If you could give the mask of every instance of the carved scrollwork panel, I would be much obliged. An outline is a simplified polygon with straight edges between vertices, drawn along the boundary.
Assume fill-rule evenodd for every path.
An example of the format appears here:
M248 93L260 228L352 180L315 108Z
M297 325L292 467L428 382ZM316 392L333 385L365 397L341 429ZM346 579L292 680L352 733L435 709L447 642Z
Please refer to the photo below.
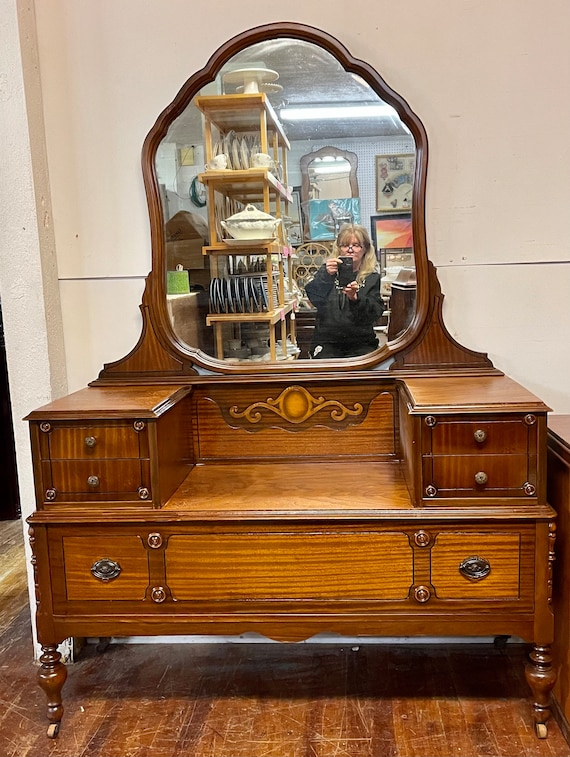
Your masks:
M267 416L276 416L287 423L297 425L303 423L317 415L328 421L335 423L343 422L348 418L356 418L365 415L363 404L357 402L351 407L336 399L327 399L322 396L315 397L302 386L295 385L286 387L277 397L267 397L267 399L254 402L242 409L235 405L229 408L230 418L237 420L243 420L250 424L258 424Z

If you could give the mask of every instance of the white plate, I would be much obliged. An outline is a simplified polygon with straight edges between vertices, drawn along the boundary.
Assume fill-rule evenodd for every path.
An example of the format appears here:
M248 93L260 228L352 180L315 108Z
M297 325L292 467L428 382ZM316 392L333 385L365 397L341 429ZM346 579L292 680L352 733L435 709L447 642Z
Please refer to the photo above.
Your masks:
M276 241L275 236L274 238L258 239L242 239L226 238L222 241L229 246L245 248L250 247L254 247L258 245L262 245L272 243Z
M250 169L250 154L247 145L245 136L240 143L240 149L241 165L242 169Z
M248 166L242 166L239 151L239 146L237 138L234 137L232 144L232 166L234 170L239 170L243 168Z

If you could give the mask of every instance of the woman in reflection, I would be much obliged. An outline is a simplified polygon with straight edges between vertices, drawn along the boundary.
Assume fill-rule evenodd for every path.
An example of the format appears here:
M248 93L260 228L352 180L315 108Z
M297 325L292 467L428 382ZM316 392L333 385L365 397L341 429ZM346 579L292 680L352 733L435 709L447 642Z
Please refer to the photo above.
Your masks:
M306 294L313 306L317 308L316 324L310 350L310 357L320 359L358 356L371 352L379 346L373 327L383 313L384 305L380 296L380 278L376 256L369 236L365 228L359 225L348 224L341 227L333 247L331 256L305 287Z

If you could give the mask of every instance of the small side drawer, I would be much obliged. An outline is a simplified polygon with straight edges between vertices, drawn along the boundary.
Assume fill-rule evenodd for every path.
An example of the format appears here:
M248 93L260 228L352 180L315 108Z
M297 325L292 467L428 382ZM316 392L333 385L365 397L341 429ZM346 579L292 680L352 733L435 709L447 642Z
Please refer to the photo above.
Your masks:
M101 493L122 492L136 491L144 483L143 470L143 462L137 459L116 461L96 460L92 461L76 460L54 461L42 464L46 467L44 474L44 481L49 482L50 486L60 492L89 494L97 492Z
M103 425L86 425L40 424L40 430L41 454L43 459L54 459L135 458L148 456L147 426L144 422L126 423L122 422Z
M529 458L525 455L458 455L456 456L426 456L423 460L423 477L426 487L426 496L439 497L473 496L483 497L496 496L525 496L525 484L536 482L536 458Z
M436 419L434 426L426 424L428 440L425 451L434 454L472 454L476 453L493 454L526 454L530 447L536 448L536 443L532 444L532 440L536 435L536 424L529 425L524 419L527 415L517 417L491 421L484 419L473 421L467 421L463 419L451 418Z

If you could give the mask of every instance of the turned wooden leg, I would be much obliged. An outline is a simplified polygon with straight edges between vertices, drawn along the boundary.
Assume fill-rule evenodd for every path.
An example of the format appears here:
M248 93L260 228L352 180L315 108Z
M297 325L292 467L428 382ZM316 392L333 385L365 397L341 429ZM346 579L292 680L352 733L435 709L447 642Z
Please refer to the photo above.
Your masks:
M47 716L50 723L48 727L48 737L53 738L57 736L64 709L62 703L62 689L67 677L67 669L61 661L61 655L57 649L57 645L47 645L42 647L43 654L39 658L41 665L38 672L38 684L45 693L47 698Z
M534 645L529 656L530 660L525 667L526 679L531 689L533 697L533 715L536 733L539 738L545 738L547 734L546 722L550 716L550 694L556 680L556 671L552 666L552 659L549 645L543 646Z

